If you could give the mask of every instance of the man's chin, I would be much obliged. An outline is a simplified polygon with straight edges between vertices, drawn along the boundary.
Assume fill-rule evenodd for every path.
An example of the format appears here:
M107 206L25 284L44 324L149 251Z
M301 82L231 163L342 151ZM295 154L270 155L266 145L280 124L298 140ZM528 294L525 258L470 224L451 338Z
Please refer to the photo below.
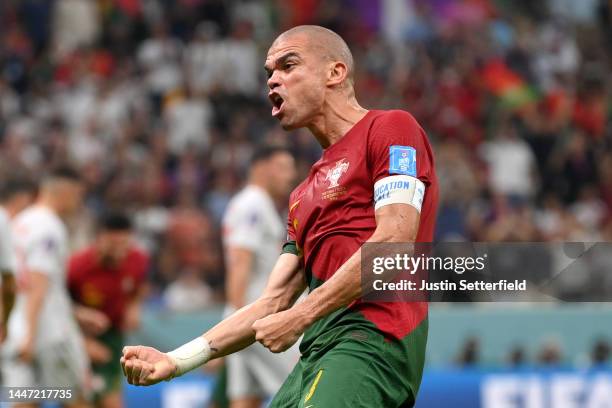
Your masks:
M303 125L299 123L294 121L290 121L288 118L284 117L279 119L279 123L283 130L288 131L290 131L298 129L302 127L303 127Z

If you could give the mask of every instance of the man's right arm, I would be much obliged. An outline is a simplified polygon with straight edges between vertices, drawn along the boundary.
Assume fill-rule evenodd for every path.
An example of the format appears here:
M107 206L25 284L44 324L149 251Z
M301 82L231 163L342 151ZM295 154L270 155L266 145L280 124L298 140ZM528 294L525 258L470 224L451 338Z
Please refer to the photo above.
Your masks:
M0 330L0 344L3 340L7 333L8 320L11 312L14 306L16 295L16 285L14 275L9 271L0 271L2 281L1 292L2 300L1 304L2 310L2 318Z
M121 363L129 383L137 385L149 385L172 378L198 366L211 359L218 358L238 351L255 342L255 335L252 326L255 321L274 313L290 308L307 286L301 266L301 259L296 255L289 253L283 253L279 258L272 271L266 288L263 294L254 302L238 310L198 338L170 353L162 353L150 347L138 346L129 346L124 348Z
M0 305L1 309L0 344L6 335L8 319L14 306L16 295L15 270L15 264L13 256L13 249L11 243L9 226L0 219L0 277L1 289L0 293L1 299Z

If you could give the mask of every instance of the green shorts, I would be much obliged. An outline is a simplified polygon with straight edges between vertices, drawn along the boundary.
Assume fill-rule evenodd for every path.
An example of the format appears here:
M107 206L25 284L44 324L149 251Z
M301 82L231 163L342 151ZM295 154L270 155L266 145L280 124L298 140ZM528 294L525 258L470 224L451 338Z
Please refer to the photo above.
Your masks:
M124 342L123 334L118 329L111 329L106 332L95 339L110 349L111 353L111 358L108 362L100 364L92 364L92 370L95 378L94 387L95 399L98 400L106 395L116 391L120 391L123 380L123 376L121 367L119 363L122 353Z
M387 340L375 327L365 324L336 336L326 337L324 344L318 341L309 346L296 366L270 404L270 408L353 408L357 407L378 408L400 408L413 407L421 380L424 362L428 323L426 318L414 331L401 340Z

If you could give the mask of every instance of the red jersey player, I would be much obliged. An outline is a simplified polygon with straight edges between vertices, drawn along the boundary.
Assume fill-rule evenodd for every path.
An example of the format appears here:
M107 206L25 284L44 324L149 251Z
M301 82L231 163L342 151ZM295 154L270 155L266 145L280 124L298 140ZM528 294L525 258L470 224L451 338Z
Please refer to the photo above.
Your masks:
M77 304L77 316L85 330L87 348L92 361L95 378L94 385L97 405L107 408L122 406L121 389L121 371L116 362L121 354L124 332L134 329L139 325L140 305L144 293L146 272L148 267L148 256L132 243L130 219L120 213L109 213L102 217L96 239L93 245L75 254L70 258L68 270L68 285L71 295Z
M147 385L179 375L207 361L236 351L257 340L274 352L284 351L303 334L300 360L271 403L270 407L407 407L414 403L422 374L427 333L427 305L423 303L364 301L362 288L361 253L364 243L430 242L433 236L438 196L438 188L431 149L425 134L411 115L402 111L368 111L359 106L353 88L353 60L347 45L336 33L319 26L298 26L284 33L275 40L268 52L265 67L268 73L272 114L286 130L307 127L324 149L322 158L314 164L307 179L292 193L289 209L289 238L271 274L269 284L259 299L238 311L201 336L167 354L145 346L126 347L121 361L129 383ZM307 286L310 292L302 302L294 303L301 290Z

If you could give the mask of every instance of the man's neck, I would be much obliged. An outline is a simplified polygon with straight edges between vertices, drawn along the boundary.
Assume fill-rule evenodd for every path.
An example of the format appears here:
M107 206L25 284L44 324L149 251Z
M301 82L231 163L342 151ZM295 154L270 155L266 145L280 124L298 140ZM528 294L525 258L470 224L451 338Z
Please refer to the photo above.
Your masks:
M248 186L253 186L259 188L265 192L268 196L272 197L272 195L267 186L267 183L257 177L251 177L248 182Z
M337 142L358 122L369 112L360 106L354 97L347 102L346 97L338 95L340 98L332 98L326 102L321 114L314 120L308 128L323 148L325 149Z
M42 196L36 201L36 205L42 207L49 209L51 211L61 217L61 215L56 206L53 200L48 197Z

